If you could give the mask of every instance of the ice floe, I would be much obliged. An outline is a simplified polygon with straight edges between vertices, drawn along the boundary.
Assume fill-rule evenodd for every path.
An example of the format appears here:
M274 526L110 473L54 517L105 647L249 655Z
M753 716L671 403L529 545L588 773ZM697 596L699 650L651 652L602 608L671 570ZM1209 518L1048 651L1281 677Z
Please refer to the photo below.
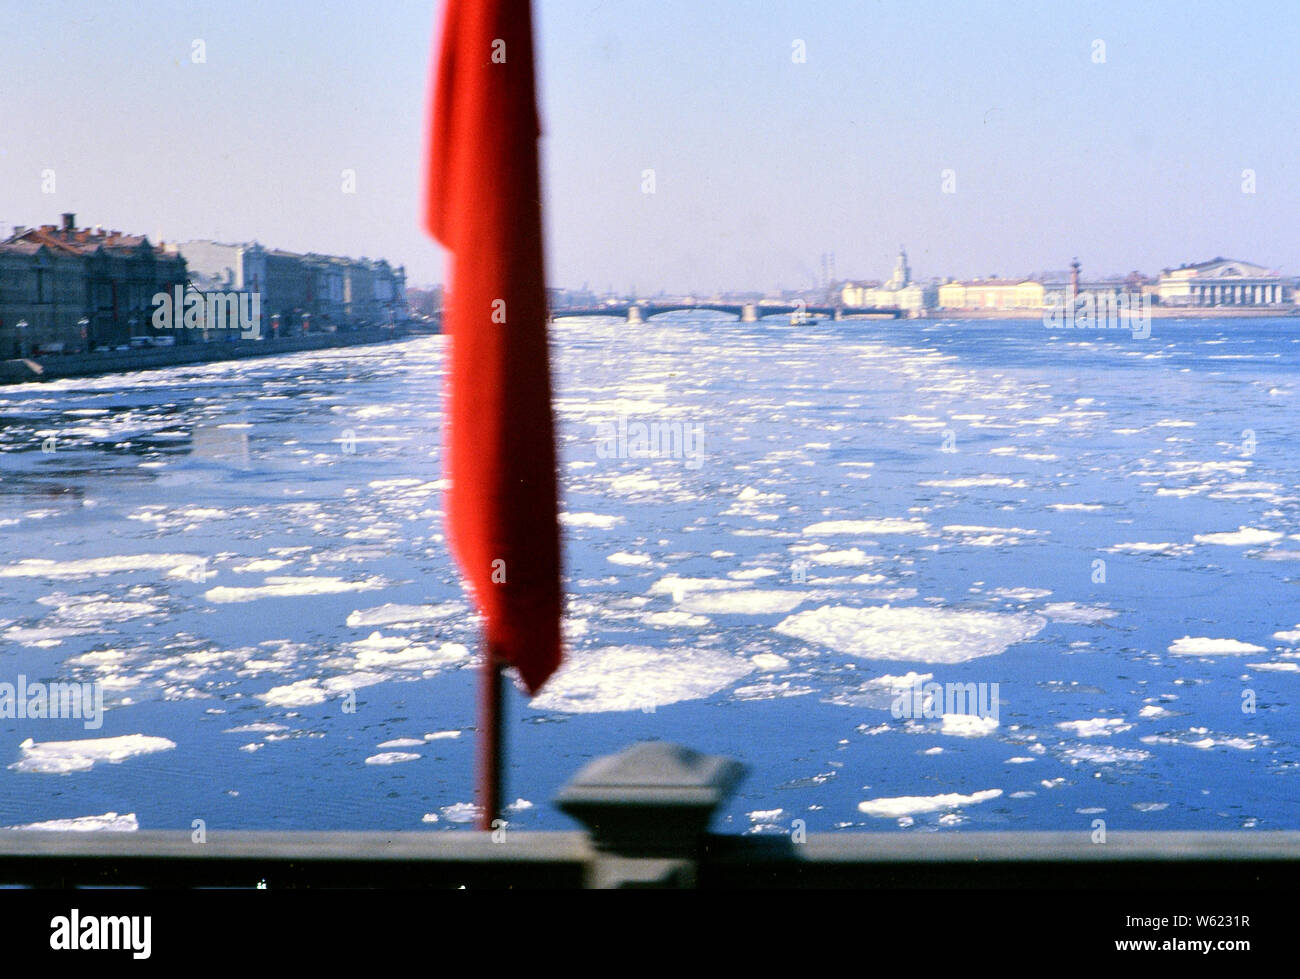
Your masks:
M194 554L147 554L124 555L61 561L43 558L28 558L0 568L0 578L32 577L37 578L75 579L107 574L142 571L167 571L179 567L187 567L202 563L202 559Z
M638 553L619 551L606 556L609 562L617 565L631 567L650 567L653 563L653 559L648 555Z
M991 717L984 717L974 714L942 714L941 719L941 733L945 735L967 738L981 737L990 734L998 728L999 722L997 718Z
M90 770L98 763L118 764L136 756L175 749L176 743L164 737L134 734L103 738L39 743L28 737L20 746L21 758L8 768L21 772L52 774L65 774Z
M684 611L673 610L647 613L641 617L641 621L653 627L664 628L702 628L708 626L711 620L705 616L694 614Z
M457 600L434 605L411 605L389 604L367 609L353 611L347 616L346 624L351 628L359 628L379 626L402 627L410 627L431 622L437 622L465 612L466 606Z
M615 646L574 652L529 705L536 710L579 713L643 710L710 696L754 671L755 665L747 659L721 652L675 648L659 649L635 646Z
M590 513L570 513L566 512L560 514L559 519L562 524L572 527L603 529L611 529L618 524L623 522L625 518L621 516Z
M1021 601L1030 601L1049 596L1052 594L1051 590L1025 587L1017 587L1015 588L1000 588L993 590L990 594L1000 597Z
M395 751L385 751L367 757L364 763L368 765L391 765L419 760L422 756L418 753Z
M1234 655L1245 655L1266 652L1264 647L1234 639L1184 636L1170 644L1167 651L1176 655L1199 656Z
M1248 527L1243 525L1235 531L1200 534L1195 534L1193 539L1198 543L1231 546L1245 546L1268 543L1281 539L1284 535L1280 532Z
M1270 744L1268 736L1251 733L1240 736L1215 733L1204 727L1193 727L1184 732L1151 735L1140 738L1143 744L1174 744L1188 746L1203 750L1208 750L1218 747L1228 747L1244 751L1253 750L1259 746Z
M1033 637L1045 626L1046 620L1036 615L995 613L987 611L915 607L866 607L825 606L792 615L777 625L776 631L844 653L868 659L930 663L956 663L1004 652L1009 646Z
M803 533L808 536L871 535L917 534L928 530L928 524L918 519L910 518L882 518L870 520L842 520L824 521L805 527Z
M1059 729L1069 731L1080 737L1090 737L1107 736L1129 730L1133 726L1118 718L1097 718L1063 722L1056 724Z
M1040 614L1055 622L1083 624L1094 624L1116 617L1120 612L1109 608L1090 606L1081 606L1072 602L1050 603L1043 606L1038 610Z
M358 581L348 581L339 577L309 576L273 576L265 579L264 585L245 587L218 586L208 590L204 596L208 601L220 604L252 601L264 598L296 597L335 594L383 588L387 583L384 579L376 577L364 578Z
M731 591L727 590L707 591L684 595L677 603L679 608L687 612L705 615L758 615L787 613L809 599L809 593L785 590L744 589Z
M120 814L111 811L100 815L87 816L46 820L20 825L4 827L5 829L16 830L95 832L105 831L118 832L133 832L139 829L138 819L135 813Z
M880 798L859 803L858 808L862 813L877 817L896 818L904 816L949 810L982 803L1000 797L1004 791L1000 789L988 789L965 795L954 793L948 793L929 796L907 796L887 798Z

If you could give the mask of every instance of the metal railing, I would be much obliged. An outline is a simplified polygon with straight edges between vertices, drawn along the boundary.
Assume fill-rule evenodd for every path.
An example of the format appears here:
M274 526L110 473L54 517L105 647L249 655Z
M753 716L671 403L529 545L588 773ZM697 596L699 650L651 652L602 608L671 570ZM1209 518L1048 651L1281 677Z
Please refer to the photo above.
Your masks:
M803 835L718 835L705 832L713 812L739 781L743 769L735 762L656 742L593 761L559 793L557 806L587 824L588 831L546 832L503 829L493 832L307 832L207 830L202 843L187 831L95 832L0 831L0 885L25 887L272 888L459 888L691 887L735 889L792 888L965 888L1214 890L1294 888L1300 869L1300 831L1110 832L1101 842L1090 832L827 833Z

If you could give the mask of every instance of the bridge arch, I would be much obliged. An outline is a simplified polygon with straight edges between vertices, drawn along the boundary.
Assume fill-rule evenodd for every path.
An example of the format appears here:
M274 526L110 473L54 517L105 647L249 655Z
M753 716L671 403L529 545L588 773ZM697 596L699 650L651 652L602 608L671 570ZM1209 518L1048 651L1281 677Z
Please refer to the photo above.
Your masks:
M895 308L849 308L830 306L797 306L785 304L731 303L670 303L660 304L644 302L595 307L554 309L549 312L552 320L576 317L606 317L621 318L630 323L641 323L655 316L673 312L707 310L733 315L746 322L754 322L769 316L787 316L802 312L807 315L838 320L853 315L867 315L900 317L903 310Z

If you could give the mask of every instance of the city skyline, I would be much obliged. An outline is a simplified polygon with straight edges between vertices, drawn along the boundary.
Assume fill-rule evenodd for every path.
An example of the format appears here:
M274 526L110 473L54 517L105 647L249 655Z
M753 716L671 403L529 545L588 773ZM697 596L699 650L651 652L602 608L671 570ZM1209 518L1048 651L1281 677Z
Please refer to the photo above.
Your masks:
M1098 275L1148 273L1221 255L1300 271L1300 247L1283 218L1300 200L1294 119L1287 103L1300 31L1281 2L1237 9L1249 31L1223 31L1210 5L1161 4L1137 10L1106 2L1062 12L1024 3L819 5L781 12L728 2L703 10L671 1L651 15L629 4L537 4L548 279L557 286L626 292L805 289L820 281L819 255L834 252L839 279L870 279L889 269L899 242L906 241L919 277L1016 275L1063 268L1074 255ZM0 146L0 223L29 226L54 222L60 213L166 240L259 241L271 247L385 258L406 266L415 285L442 281L442 253L419 229L428 66L437 4L392 3L379 15L335 3L227 10L215 5L145 3L130 11L85 10L71 3L12 9L6 133ZM43 87L40 100L22 98L32 83Z

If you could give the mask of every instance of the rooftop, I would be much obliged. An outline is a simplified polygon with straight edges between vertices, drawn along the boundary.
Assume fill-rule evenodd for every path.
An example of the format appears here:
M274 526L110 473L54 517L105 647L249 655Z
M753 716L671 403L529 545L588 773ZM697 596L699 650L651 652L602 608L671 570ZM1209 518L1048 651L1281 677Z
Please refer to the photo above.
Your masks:
M151 244L146 236L126 234L118 230L105 231L102 227L88 228L78 228L75 224L75 213L64 213L62 225L48 224L33 228L15 227L10 237L0 245L9 248L16 246L28 253L33 253L43 247L66 254L89 255L102 249L115 250L136 250L147 248L160 255L165 253L165 248Z

